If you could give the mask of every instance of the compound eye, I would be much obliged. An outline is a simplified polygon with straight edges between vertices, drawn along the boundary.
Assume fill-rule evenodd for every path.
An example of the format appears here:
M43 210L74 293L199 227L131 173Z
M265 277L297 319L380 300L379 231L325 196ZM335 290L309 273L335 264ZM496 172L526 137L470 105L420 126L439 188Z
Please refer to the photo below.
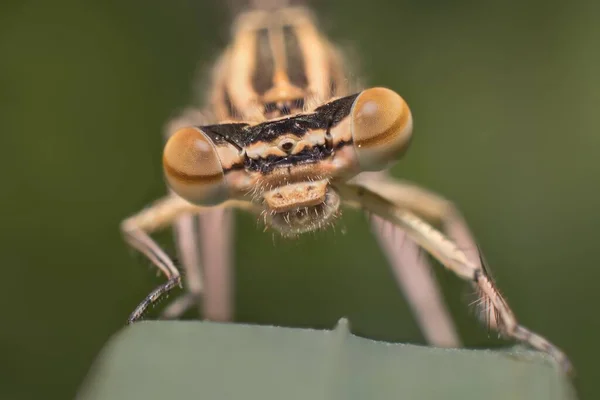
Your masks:
M351 129L354 147L360 166L362 170L381 170L388 166L390 162L394 161L405 151L409 144L412 132L412 118L410 110L405 101L394 91L384 88L372 88L364 91L356 98L351 113Z
M188 127L179 130L168 140L163 152L163 167L166 179L168 184L174 192L191 203L205 205L215 204L224 200L227 196L227 188L225 184L223 169L216 146L206 134L197 128Z

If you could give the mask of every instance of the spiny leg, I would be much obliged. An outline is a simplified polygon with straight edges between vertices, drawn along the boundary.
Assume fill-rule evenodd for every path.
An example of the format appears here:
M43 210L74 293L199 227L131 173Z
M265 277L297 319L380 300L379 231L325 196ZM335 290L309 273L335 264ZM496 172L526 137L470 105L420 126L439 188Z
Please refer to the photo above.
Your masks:
M175 222L176 242L186 278L185 280L187 292L178 298L162 311L161 317L165 319L177 319L195 305L199 306L203 318L212 321L230 321L233 317L233 287L231 254L233 227L233 215L230 210L218 209L206 210L198 215L182 215ZM197 220L199 232L195 229ZM197 251L199 241L201 252Z
M167 278L168 282L160 286L152 292L138 305L129 318L128 323L132 323L140 318L149 306L157 301L165 294L176 286L181 286L181 275L170 258L151 237L148 233L156 230L173 222L174 218L187 211L191 211L198 208L178 197L170 196L158 201L150 207L143 210L137 214L128 218L122 222L121 229L127 243L143 254L156 266L160 269Z
M176 196L168 196L158 201L149 207L123 221L121 225L121 229L127 243L142 253L167 276L168 282L157 288L145 298L130 316L128 322L132 323L141 317L150 305L154 303L176 286L181 285L181 276L171 259L149 235L149 233L170 225L177 217L186 213L198 213L206 210L207 208L194 205ZM217 207L238 207L253 210L253 206L248 203L234 200L230 200L221 204Z
M406 237L406 233L396 226L375 215L372 218L373 230L392 267L393 272L402 291L405 295L415 317L428 343L441 347L460 347L461 343L451 316L441 295L441 291L433 273L432 268L427 258L422 256L419 247L411 239ZM377 182L382 184L381 189L389 192L386 183L397 183L387 176L387 172L365 172L354 178L354 182L369 184L378 189ZM423 203L419 201L415 203L420 205Z
M399 285L407 300L428 343L440 347L460 347L461 343L450 315L442 298L440 289L433 274L431 266L427 259L423 257L418 246L400 229L396 226L387 222L378 216L372 216L373 229L392 267L393 272Z
M408 209L436 226L441 226L469 257L470 262L480 264L479 251L472 234L462 216L453 204L448 200L435 193L411 183L392 178L386 174L376 173L362 173L351 180L351 183L364 187L393 202L399 207Z
M168 305L161 313L161 318L168 319L177 319L193 306L197 306L200 313L201 311L201 298L204 284L200 264L200 255L198 247L198 237L196 223L196 215L192 214L184 214L175 219L173 227L178 256L182 266L184 267L186 293L182 295Z
M482 259L482 255L473 235L462 216L453 203L439 195L409 182L398 180L381 173L363 173L354 178L353 182L370 190L391 201L399 207L406 209L423 218L435 226L441 227L453 242L464 252L471 263L475 264L478 268L485 269ZM480 316L490 329L496 329L496 319L493 314L493 308L489 306L487 299L484 295L477 303ZM477 285L473 284L478 293L481 294Z
M471 262L465 252L454 242L412 212L399 206L389 199L363 186L352 184L342 184L337 186L344 199L352 202L361 204L364 208L397 225L407 232L410 237L446 267L463 279L474 283L494 308L497 318L497 330L506 336L527 344L534 348L550 355L566 373L572 373L572 366L566 355L558 348L543 337L519 324L512 311L483 268L475 263Z

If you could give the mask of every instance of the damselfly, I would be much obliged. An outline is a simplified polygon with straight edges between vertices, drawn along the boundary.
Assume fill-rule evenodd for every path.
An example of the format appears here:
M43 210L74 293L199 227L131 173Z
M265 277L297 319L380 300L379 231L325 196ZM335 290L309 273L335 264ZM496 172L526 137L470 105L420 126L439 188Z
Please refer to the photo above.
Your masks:
M129 323L139 319L149 306L175 287L185 284L186 293L164 309L164 317L176 318L194 304L202 304L204 317L215 320L231 319L230 256L231 208L240 208L258 216L265 226L289 237L331 226L343 207L363 209L374 216L374 225L392 224L398 235L387 235L375 230L428 341L439 346L458 346L459 341L425 259L408 257L418 246L476 288L485 319L500 333L549 354L567 371L572 367L564 353L544 338L520 325L488 274L469 230L456 208L442 197L412 184L392 179L383 171L407 149L411 139L413 122L410 109L402 97L390 89L374 88L351 91L343 55L316 28L315 19L306 8L287 6L284 1L255 0L251 8L239 14L235 20L231 42L216 62L205 109L187 109L167 126L167 141L163 155L163 168L171 194L122 222L122 230L128 243L149 258L169 280L152 292L131 314ZM181 263L185 271L185 282L173 261L149 235L153 231L174 225Z

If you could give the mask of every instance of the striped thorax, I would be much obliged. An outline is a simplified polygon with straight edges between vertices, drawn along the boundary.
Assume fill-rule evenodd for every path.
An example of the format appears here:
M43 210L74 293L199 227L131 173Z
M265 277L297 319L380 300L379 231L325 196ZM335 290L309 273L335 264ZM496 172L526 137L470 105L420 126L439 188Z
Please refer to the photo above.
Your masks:
M312 14L305 8L284 8L271 11L256 10L241 14L233 25L233 39L216 64L211 95L211 105L218 121L239 120L258 122L311 109L335 97L347 95L347 84L341 55L335 48L316 28Z

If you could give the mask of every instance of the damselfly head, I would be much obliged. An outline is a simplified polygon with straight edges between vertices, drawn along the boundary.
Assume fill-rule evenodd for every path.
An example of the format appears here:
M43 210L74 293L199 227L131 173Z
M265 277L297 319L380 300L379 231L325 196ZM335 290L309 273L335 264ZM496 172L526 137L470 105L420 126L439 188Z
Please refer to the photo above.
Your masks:
M178 195L195 204L210 205L232 198L247 200L263 209L266 223L287 237L327 227L339 213L341 200L330 183L336 180L345 180L363 171L381 170L397 159L409 145L412 131L412 118L408 106L398 94L386 88L371 88L354 95L330 101L309 112L278 118L255 124L245 123L229 123L180 129L170 138L164 150L163 162L166 179L169 185Z

